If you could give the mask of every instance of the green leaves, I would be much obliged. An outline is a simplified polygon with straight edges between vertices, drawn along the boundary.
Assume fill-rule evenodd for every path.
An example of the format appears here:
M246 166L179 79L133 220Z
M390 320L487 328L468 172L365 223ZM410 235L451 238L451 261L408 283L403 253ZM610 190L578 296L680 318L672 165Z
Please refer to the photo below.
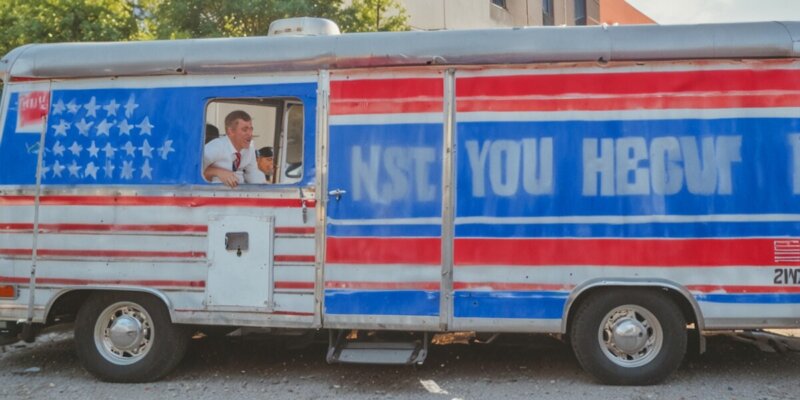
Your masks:
M29 43L71 42L78 41L121 41L128 40L258 36L267 35L269 24L276 19L305 16L328 18L336 22L344 32L408 30L406 11L394 0L353 0L350 6L345 6L342 0L101 0L0 0L0 56L14 48Z

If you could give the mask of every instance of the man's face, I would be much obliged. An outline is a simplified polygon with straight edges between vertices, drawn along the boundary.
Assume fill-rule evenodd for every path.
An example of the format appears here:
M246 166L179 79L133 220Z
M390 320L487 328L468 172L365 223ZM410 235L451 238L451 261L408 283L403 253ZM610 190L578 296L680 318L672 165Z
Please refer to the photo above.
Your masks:
M249 147L253 136L253 128L252 121L245 121L240 119L236 119L231 127L226 129L227 134L231 142L238 152L239 151Z
M259 170L261 170L264 174L268 175L272 175L273 169L273 158L271 157L258 157L257 159L257 163Z

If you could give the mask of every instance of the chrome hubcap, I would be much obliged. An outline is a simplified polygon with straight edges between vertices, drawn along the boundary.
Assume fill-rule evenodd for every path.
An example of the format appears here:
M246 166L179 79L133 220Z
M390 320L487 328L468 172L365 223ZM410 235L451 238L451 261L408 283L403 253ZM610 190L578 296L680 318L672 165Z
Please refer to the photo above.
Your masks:
M118 365L130 365L142 359L150 350L152 346L154 334L151 317L144 308L137 304L129 302L118 302L108 307L100 314L95 326L95 345L101 355L107 360Z
M598 341L603 352L609 360L620 366L632 368L644 365L652 361L658 354L663 344L663 331L659 322L653 314L646 309L636 305L624 305L615 308L608 313L602 321L598 331Z

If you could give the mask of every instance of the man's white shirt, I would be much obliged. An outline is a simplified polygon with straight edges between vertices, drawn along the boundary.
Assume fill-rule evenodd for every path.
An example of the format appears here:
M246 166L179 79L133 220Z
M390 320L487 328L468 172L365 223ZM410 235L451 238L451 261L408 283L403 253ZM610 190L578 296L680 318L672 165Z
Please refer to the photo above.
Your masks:
M212 166L232 171L236 150L227 136L221 136L206 144L204 148L203 161L203 171ZM237 177L238 183L266 183L265 174L258 169L254 144L251 142L249 147L241 151L241 159L238 170L234 171ZM215 177L212 182L219 182L219 180Z

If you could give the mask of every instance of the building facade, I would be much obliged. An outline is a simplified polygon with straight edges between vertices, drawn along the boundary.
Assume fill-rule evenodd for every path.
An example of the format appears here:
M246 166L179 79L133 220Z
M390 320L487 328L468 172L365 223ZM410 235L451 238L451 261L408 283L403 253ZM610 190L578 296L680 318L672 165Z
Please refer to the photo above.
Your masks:
M600 0L397 0L406 9L412 29L421 30L466 29L501 27L555 25L597 25L600 21Z

